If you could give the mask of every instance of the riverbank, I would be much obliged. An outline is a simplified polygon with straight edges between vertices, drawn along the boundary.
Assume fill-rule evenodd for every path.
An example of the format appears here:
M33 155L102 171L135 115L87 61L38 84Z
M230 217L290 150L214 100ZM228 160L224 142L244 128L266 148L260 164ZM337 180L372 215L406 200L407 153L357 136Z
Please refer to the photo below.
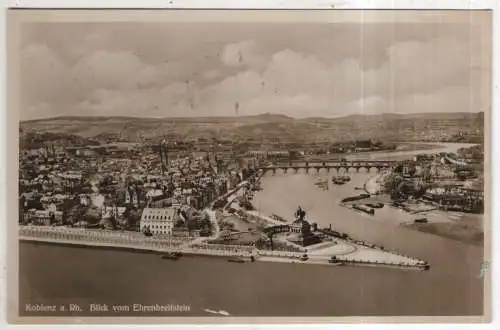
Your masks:
M395 206L389 196L382 192L384 181L388 174L386 171L375 175L369 175L365 180L363 184L363 190L367 196L363 198L356 187L352 187L346 195L351 198L348 193L360 196L359 199L346 202L340 202L339 206L349 209L351 212L380 221L408 228L413 230L417 230L423 233L436 235L450 239L456 240L467 244L480 245L484 243L484 234L483 225L484 217L480 214L471 214L460 212L451 212L440 210L435 206L431 205L427 205L419 201L415 201L404 206ZM384 204L379 208L364 207L365 204L371 205ZM425 219L426 223L419 223L414 220Z
M400 143L404 143L406 146L402 149L389 152L370 152L355 154L349 154L344 157L347 161L356 160L375 160L379 159L388 160L405 160L410 159L414 156L422 154L435 154L443 152L444 153L454 153L460 148L466 148L478 145L473 143L441 143L403 142L397 142Z
M461 215L459 219L455 221L423 223L418 223L404 224L405 227L413 229L425 233L439 236L469 244L479 246L484 246L484 240L483 219L468 215Z
M25 226L19 228L19 241L25 241L40 242L50 244L59 244L68 246L105 248L131 251L134 250L146 252L163 253L180 253L184 255L202 255L224 257L236 257L249 259L254 256L255 261L260 261L261 257L272 257L263 261L282 259L286 261L293 260L298 262L330 264L329 260L334 256L349 264L391 265L412 268L420 268L424 265L420 260L369 247L362 242L349 242L338 238L330 239L332 244L305 247L303 251L287 252L260 250L251 246L207 243L206 239L196 238L192 239L186 238L167 238L143 237L134 233L120 233L110 231L90 230L75 228L61 228ZM339 249L339 246L350 246L352 250ZM309 257L305 260L300 259L305 253ZM252 214L255 218L260 216Z

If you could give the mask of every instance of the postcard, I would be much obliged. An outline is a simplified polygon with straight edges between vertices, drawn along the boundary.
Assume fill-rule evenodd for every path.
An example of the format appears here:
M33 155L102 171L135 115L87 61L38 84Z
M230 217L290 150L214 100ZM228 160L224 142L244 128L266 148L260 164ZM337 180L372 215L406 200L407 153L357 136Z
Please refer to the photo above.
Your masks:
M8 17L9 186L8 299L10 323L253 323L490 322L491 189L490 130L492 95L492 12L483 10L313 10L9 10Z

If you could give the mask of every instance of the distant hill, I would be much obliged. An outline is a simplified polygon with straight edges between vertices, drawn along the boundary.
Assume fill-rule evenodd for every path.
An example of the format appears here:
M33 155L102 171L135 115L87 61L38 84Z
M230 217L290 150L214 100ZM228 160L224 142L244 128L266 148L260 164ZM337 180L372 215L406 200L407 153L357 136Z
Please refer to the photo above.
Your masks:
M265 114L254 116L227 117L177 118L106 117L60 117L25 121L21 122L20 127L25 133L56 133L76 135L85 138L97 138L107 136L116 136L133 141L144 139L158 139L166 136L189 137L216 137L226 139L247 139L261 141L311 142L316 141L341 141L363 138L374 138L384 140L401 140L438 141L445 136L452 136L463 132L477 136L482 136L484 124L484 113L433 113L409 114L353 115L337 118L315 118L295 119L283 115Z

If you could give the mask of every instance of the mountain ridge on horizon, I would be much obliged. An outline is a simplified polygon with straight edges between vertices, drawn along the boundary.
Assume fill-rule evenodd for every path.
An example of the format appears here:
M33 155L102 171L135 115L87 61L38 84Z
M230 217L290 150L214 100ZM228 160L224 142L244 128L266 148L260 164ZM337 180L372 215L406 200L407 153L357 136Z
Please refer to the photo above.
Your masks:
M283 119L296 121L319 120L326 120L335 121L335 120L359 117L368 117L372 118L377 117L408 117L412 118L417 117L448 116L464 115L465 116L476 116L474 115L484 116L484 111L480 111L476 112L429 112L407 113L391 113L389 112L377 114L352 114L333 117L293 117L283 114L262 113L255 115L227 116L211 116L171 117L163 117L119 116L97 116L65 115L50 117L22 120L20 120L20 123L33 123L46 121L69 120L75 120L90 121L108 119L136 120L149 121L166 121L170 120L175 121L187 121L191 122L199 120L206 120L213 121L219 119L230 120L235 121L247 119L270 118Z
M354 114L342 117L330 118L294 118L279 114L264 114L253 116L209 117L173 117L159 118L137 117L116 117L68 116L20 122L19 128L24 133L49 133L77 135L86 138L104 138L114 136L129 141L139 141L145 139L157 139L167 136L182 138L208 138L221 137L228 140L241 141L294 141L299 144L306 141L349 140L361 138L371 138L391 140L404 139L419 139L431 137L437 139L444 135L456 135L463 131L480 136L484 130L484 113L458 112L444 112L442 113L396 114L395 113L371 115Z

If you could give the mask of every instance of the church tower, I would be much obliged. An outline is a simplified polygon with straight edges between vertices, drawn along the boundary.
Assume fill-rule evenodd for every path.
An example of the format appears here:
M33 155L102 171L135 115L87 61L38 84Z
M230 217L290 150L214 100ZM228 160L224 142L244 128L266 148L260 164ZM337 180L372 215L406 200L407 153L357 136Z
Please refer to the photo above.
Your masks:
M168 161L169 163L168 154L167 141L165 140L163 140L160 145L160 156L161 164L162 174L164 174L167 172L168 168Z
M129 188L127 185L125 192L125 204L130 204L131 202L131 198Z

